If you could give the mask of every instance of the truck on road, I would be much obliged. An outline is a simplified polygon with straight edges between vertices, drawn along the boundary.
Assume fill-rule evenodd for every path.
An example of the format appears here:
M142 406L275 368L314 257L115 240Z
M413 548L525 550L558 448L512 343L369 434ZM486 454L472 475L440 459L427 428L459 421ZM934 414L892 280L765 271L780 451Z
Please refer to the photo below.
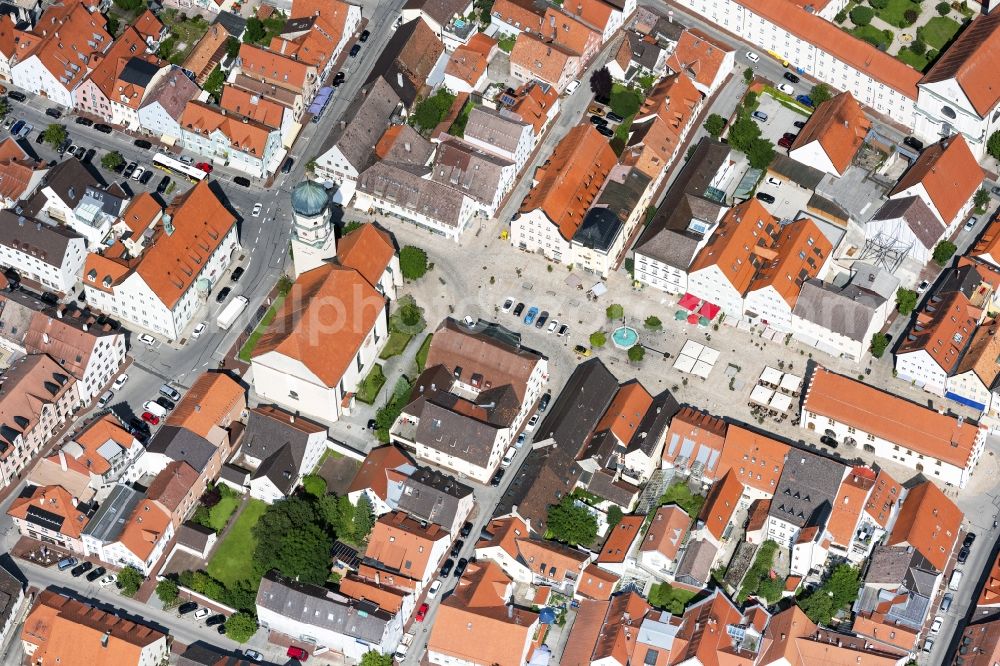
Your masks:
M406 633L403 637L393 657L398 661L403 661L414 638L414 633Z
M217 317L216 322L217 326L224 330L228 330L240 315L245 311L248 306L249 302L247 298L243 296L237 296L230 301Z

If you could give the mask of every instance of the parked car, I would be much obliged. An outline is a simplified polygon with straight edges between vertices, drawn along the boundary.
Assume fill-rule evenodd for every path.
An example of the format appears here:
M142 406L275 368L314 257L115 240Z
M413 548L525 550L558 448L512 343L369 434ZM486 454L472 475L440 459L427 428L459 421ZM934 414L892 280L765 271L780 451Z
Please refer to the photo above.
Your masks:
M920 294L924 293L927 290L931 283L927 280L923 280L917 287L917 293Z
M109 587L117 582L117 575L112 573L105 576L99 581L99 585L103 588Z
M559 327L559 329L557 333L557 337L563 337L567 335L569 330L569 329L568 325L564 324Z
M590 123L596 126L605 126L609 123L605 118L597 115L592 115L589 119Z
M768 176L766 180L766 182L770 185L776 186L780 186L782 183L782 181L772 176Z
M53 118L58 119L62 117L62 111L55 107L50 107L46 109L45 114L46 115Z
M223 287L217 294L216 299L217 303L221 303L225 301L228 296L231 292L231 287Z
M346 75L343 71L339 71L335 76L331 84L334 87L339 87L346 79Z
M966 536L963 542L963 546L967 547L971 547L975 541L977 536L974 532L969 532Z
M262 210L262 204L258 202L254 204L251 215L255 218L259 217Z
M192 338L196 339L203 333L207 326L206 322L201 322L196 325L192 331Z
M796 97L796 101L806 106L811 108L815 106L815 104L809 95L801 94Z
M165 174L159 182L156 189L157 193L164 194L169 186L171 182L171 178Z
M751 115L754 118L766 122L768 119L768 115L761 111L753 111Z
M943 612L947 612L953 600L953 595L949 593L945 594L940 605L940 610Z
M759 62L760 58L756 53L749 51L745 53L745 56L748 61L756 63Z
M363 43L368 41L367 40L369 39L370 35L370 31L366 29L361 34L359 38L359 41Z
M195 164L195 168L203 171L208 174L212 173L213 169L212 165L205 162L200 162Z
M591 350L583 345L575 345L574 349L574 353L575 353L584 357L589 357L591 354Z
M233 179L234 183L243 187L248 188L251 186L251 182L247 177L238 176Z
M476 325L476 321L470 316L466 315L463 320L463 322L468 328L472 328Z
M537 413L531 416L527 423L525 428L525 432L531 433L534 429L539 419L539 414Z
M784 134L783 132L783 138L787 138L793 141L797 137L796 133L789 132L785 132Z
M458 557L461 551L465 544L464 539L457 539L454 543L449 554L453 557Z
M557 329L559 325L558 320L552 319L546 329L548 333L554 333Z
M77 558L73 557L68 557L61 560L57 563L57 568L62 571L68 568L72 567L78 563Z
M755 196L759 201L766 203L771 204L775 203L775 197L767 193L761 192L757 192Z
M442 581L438 580L431 584L428 590L427 597L429 599L434 599L442 585Z
M523 320L526 325L532 325L539 312L537 307L532 306L528 311Z
M794 121L792 125L798 129L802 129L805 127L806 123L805 121Z
M508 297L504 301L501 307L501 311L504 313L508 313L514 306L515 302L513 298Z
M75 123L82 126L88 127L93 126L94 122L90 119L85 117L80 116L75 119Z
M361 48L360 44L354 44L351 48L349 53L349 57L353 58L357 56L360 52Z
M232 282L238 282L245 272L245 268L241 266L234 269L232 273L230 278Z
M441 577L447 577L453 569L454 565L454 560L450 559L446 559L440 570Z
M180 401L181 397L180 393L175 389L167 384L164 384L159 387L158 392L162 395L166 397L175 402Z
M133 145L141 149L147 150L152 148L152 143L144 139L136 139L133 143Z
M294 159L290 157L283 162L281 169L281 173L286 174L290 173L293 167L294 163Z
M8 95L9 98L14 100L18 102L24 102L26 99L26 95L19 91L11 91Z
M542 329L545 325L548 319L549 314L548 311L542 311L539 316L535 323L535 327L538 329Z
M144 333L137 337L139 341L143 343L148 345L152 345L156 340L150 334Z
M599 125L595 128L599 134L606 137L610 137L614 136L614 131L608 127L603 125Z
M106 124L99 123L92 126L97 131L106 134L110 134L113 132L113 128Z
M908 136L903 139L903 144L917 151L922 151L924 146L923 142L916 138L912 136Z
M940 616L936 616L934 619L930 628L930 633L935 634L939 632L943 623L943 618Z
M113 384L113 388L117 390L121 389L129 379L129 375L127 373L123 373L116 378Z
M498 487L504 475L505 470L503 468L499 468L493 476L490 481L491 486Z
M289 646L286 653L289 658L295 659L301 662L307 661L308 656L308 652L301 648L296 646Z
M923 652L927 653L931 652L933 648L934 642L933 638L928 638L924 640L923 648Z
M778 146L786 149L790 149L793 143L793 140L783 136L783 137L778 140Z
M581 84L579 80L573 80L567 85L566 92L566 96L571 95L578 89Z
M93 564L88 561L84 561L75 567L71 570L71 574L74 578L78 577L82 575L93 568Z
M149 183L152 179L154 175L152 169L147 169L138 179L139 183L145 185Z
M26 121L21 120L17 120L10 128L10 135L17 135L24 126Z
M978 222L977 218L971 215L964 226L964 230L968 231L972 230Z
M824 435L820 439L821 443L828 446L832 448L837 448L839 444L838 444L837 440L832 437Z
M460 531L460 536L464 538L468 537L471 533L473 528L473 523L470 521L466 521L463 525Z
M103 393L97 403L97 408L104 408L112 400L114 396L114 392L109 390Z
M122 174L124 178L131 178L131 177L138 167L138 164L135 162L130 162L125 168Z
M540 399L538 408L539 412L545 412L551 400L551 392L547 392L542 395Z
M92 148L88 148L84 155L81 159L85 162L90 162L96 154L96 149Z
M458 562L454 571L453 576L457 578L461 576L464 572L467 567L468 563L468 559L462 557Z
M960 550L958 554L957 559L958 564L964 564L967 560L970 554L970 548L963 546Z
M88 582L92 582L96 581L107 573L107 570L102 566L98 566L97 568L92 570L86 575L86 579Z
M795 84L800 82L800 77L790 72L786 72L783 74L783 78L791 83Z
M208 616L212 612L207 608L199 608L194 614L195 619L200 619Z
M155 415L147 411L142 413L141 418L148 423L152 425L158 425L160 420L158 416Z
M224 624L226 620L226 616L222 614L217 614L208 618L205 622L206 626L214 626Z
M173 410L175 408L176 404L172 401L164 396L159 396L154 401L165 409L169 410Z
M244 651L243 655L245 659L258 662L263 660L263 656L260 652L253 650L248 649Z
M518 436L515 443L515 448L520 449L526 441L526 433L522 432Z
M777 89L781 92L788 95L794 95L794 88L790 85L786 83L778 84Z

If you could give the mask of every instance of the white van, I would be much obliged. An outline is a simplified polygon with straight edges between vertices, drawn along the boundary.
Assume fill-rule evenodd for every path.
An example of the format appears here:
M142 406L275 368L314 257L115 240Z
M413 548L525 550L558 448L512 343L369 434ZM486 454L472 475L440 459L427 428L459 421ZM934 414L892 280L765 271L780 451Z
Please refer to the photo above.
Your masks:
M567 86L566 91L566 95L572 95L577 89L580 85L580 80L572 80Z
M148 412L158 417L162 418L167 415L167 410L165 408L154 401L150 400L143 404L143 409Z
M511 465L515 456L517 452L517 448L514 446L510 446L506 452L502 460L501 465L505 468Z
M949 589L956 592L959 588L963 576L963 572L959 570L955 570L953 573L949 582Z

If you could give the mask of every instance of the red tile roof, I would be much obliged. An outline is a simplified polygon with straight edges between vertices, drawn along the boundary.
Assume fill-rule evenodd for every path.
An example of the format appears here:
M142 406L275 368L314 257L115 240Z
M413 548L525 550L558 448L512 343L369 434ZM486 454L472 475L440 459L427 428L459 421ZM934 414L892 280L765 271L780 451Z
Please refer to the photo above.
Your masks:
M827 528L833 543L847 547L853 539L855 528L868 501L869 495L876 482L876 473L868 467L859 466L852 468L842 482L827 523Z
M933 482L925 481L909 491L886 543L891 546L899 545L911 546L932 564L939 573L944 571L958 538L964 516L962 512Z
M79 539L88 522L87 517L75 507L72 495L60 486L29 486L30 490L26 494L16 497L7 512L10 516L23 520L27 519L28 509L34 505L62 519L62 523L59 529L59 533L71 538Z
M849 166L871 127L871 122L850 92L844 92L819 105L793 143L791 150L795 151L817 140L838 173L843 174Z
M659 507L655 513L646 535L639 550L645 552L658 552L671 560L675 559L691 524L691 518L685 511L675 504Z
M897 356L921 351L926 352L945 374L950 375L956 370L976 331L982 312L978 307L973 306L968 297L961 291L956 290L941 297L936 293L923 309L917 313L914 327L909 330L896 351Z
M675 72L682 72L705 87L711 87L717 76L727 55L735 50L723 43L712 38L700 30L689 28L681 33L674 51L667 61L667 66Z
M377 284L395 255L395 248L391 235L372 224L364 224L341 238L337 244L337 257L342 265L354 269L373 286Z
M643 515L625 515L611 531L598 557L596 562L612 564L624 562L629 553L632 545L640 535L640 529L645 519Z
M778 440L731 423L727 431L725 447L717 469L717 478L732 470L740 482L765 493L773 495L783 469L785 459L790 449L788 445Z
M217 131L221 132L229 141L232 149L260 158L264 155L270 135L276 128L271 127L249 117L228 113L222 109L197 100L190 100L186 105L179 121L182 128L199 135L210 135Z
M73 91L86 76L91 54L103 52L113 40L106 29L107 22L103 15L98 12L91 13L82 3L72 1L65 4L53 4L48 7L30 32L20 34L18 61L23 62L33 55L37 57L45 68L68 90ZM72 68L71 63L78 67Z
M731 520L745 488L735 473L727 473L711 487L699 517L704 523L706 529L717 539L721 540L726 528Z
M629 443L653 402L653 398L640 382L633 380L621 386L602 418L595 428L595 433L610 429L613 435L622 443Z
M1000 101L1000 86L996 85L997 64L1000 60L1000 15L992 13L977 16L944 51L920 81L921 85L954 79L982 118L987 117Z
M716 231L702 250L697 255L688 270L689 274L715 265L740 294L746 293L756 273L756 265L762 261L773 261L778 256L771 248L771 233L778 231L778 224L757 199L751 199L730 209L722 219Z
M984 174L963 136L959 134L926 148L918 159L904 175L890 193L890 198L920 183L935 206L946 224L951 223L963 207L973 196L983 182Z

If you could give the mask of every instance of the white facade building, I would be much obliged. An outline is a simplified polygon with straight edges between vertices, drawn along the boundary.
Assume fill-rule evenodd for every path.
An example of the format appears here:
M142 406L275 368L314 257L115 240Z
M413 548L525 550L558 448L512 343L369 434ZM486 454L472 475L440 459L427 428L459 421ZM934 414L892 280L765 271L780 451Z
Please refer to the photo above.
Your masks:
M9 210L2 210L0 214L0 265L14 268L22 278L38 283L46 289L65 294L71 293L79 280L86 257L86 238L69 229L59 226L52 226L36 220L23 217Z

